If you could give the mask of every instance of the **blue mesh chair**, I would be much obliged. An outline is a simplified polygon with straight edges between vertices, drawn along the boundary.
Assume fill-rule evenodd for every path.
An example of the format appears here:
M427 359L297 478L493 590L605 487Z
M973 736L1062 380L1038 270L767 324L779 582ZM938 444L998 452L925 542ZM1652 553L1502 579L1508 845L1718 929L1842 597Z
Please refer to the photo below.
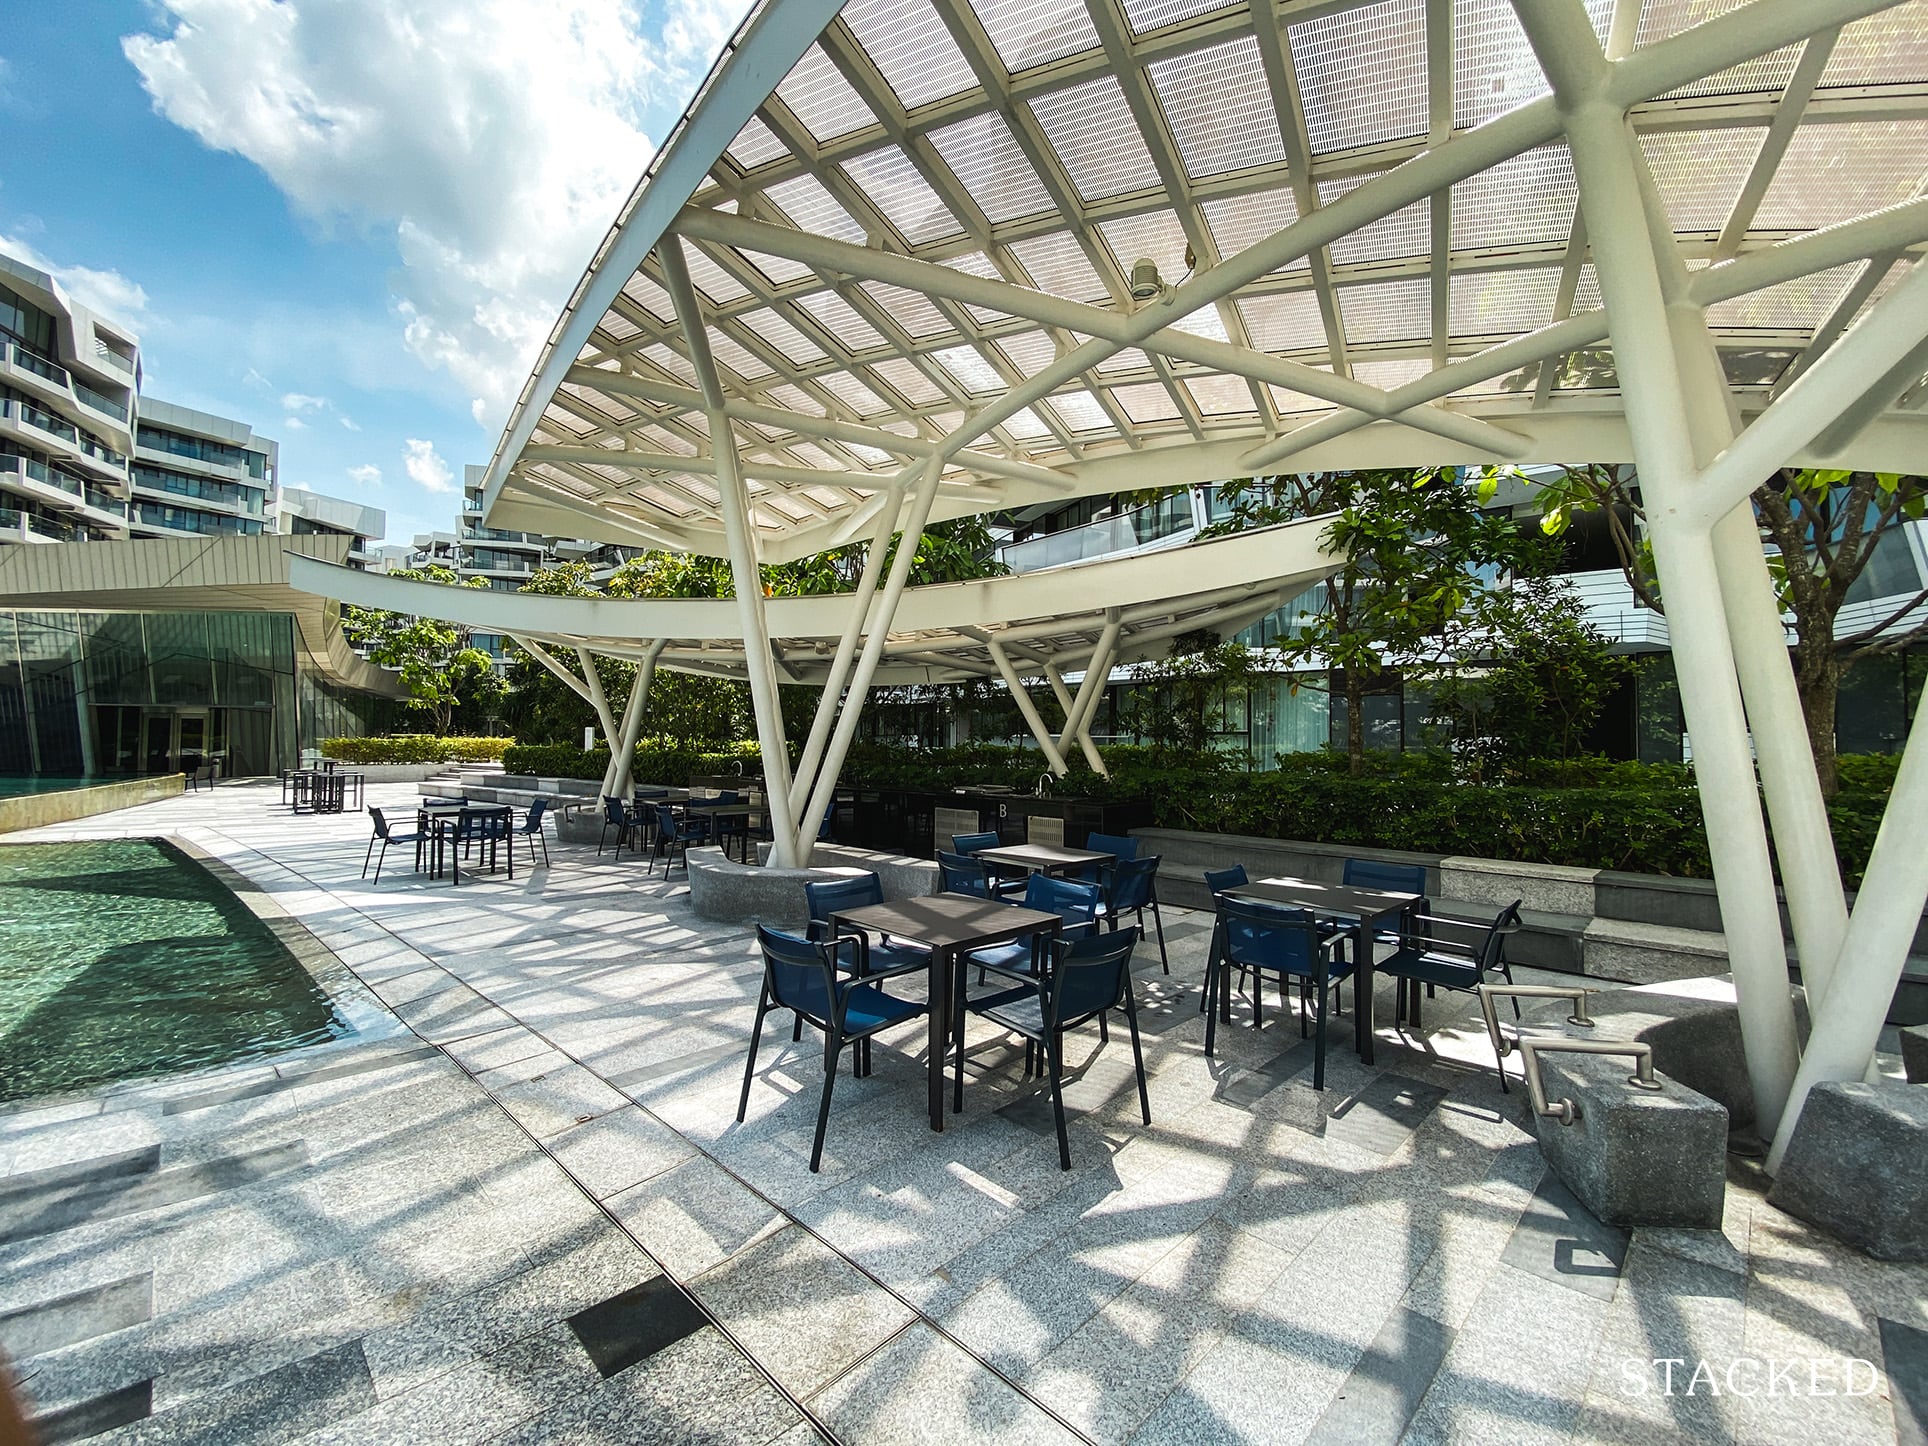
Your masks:
M1135 915L1137 926L1143 932L1145 908L1150 908L1156 929L1163 971L1168 976L1170 971L1156 889L1156 877L1161 858L1154 855L1141 859L1134 857L1120 859L1108 872L1103 884L1104 898L1101 915L1108 929L1116 930L1121 915L1129 911Z
M719 816L712 819L716 840L727 856L733 839L743 842L743 854L747 862L747 841L749 830L749 820L747 816ZM722 790L713 801L713 805L719 807L742 803L741 794L732 790Z
M799 1030L805 1022L824 1035L824 1079L809 1170L818 1173L837 1068L845 1044L866 1043L877 1033L927 1013L924 1004L896 998L868 983L838 977L839 969L854 967L856 940L817 943L759 925L757 935L765 966L737 1116L739 1123L744 1119L764 1020L771 1008L793 1010ZM869 1072L867 1049L855 1057L858 1073ZM853 958L847 963L838 957L848 948Z
M1087 850L1111 855L1111 860L1095 861L1076 871L1074 876L1089 882L1104 884L1106 878L1117 862L1136 858L1140 841L1127 836L1117 836L1093 832L1088 834L1083 846Z
M1489 973L1497 973L1510 984L1514 981L1504 952L1506 939L1522 930L1521 899L1505 907L1489 925L1422 914L1407 916L1407 929L1393 953L1376 965L1377 971L1400 980L1395 1021L1419 1027L1419 984L1467 992L1475 991Z
M994 897L988 867L981 861L967 855L939 850L937 857L940 867L942 891L989 899Z
M422 835L418 832L396 831L389 825L381 808L372 806L368 809L373 825L373 830L365 856L362 877L367 879L370 859L378 841L381 845L381 856L374 859L375 881L379 882L380 872L388 847L408 843L416 844L418 868Z
M515 836L527 839L532 868L535 861L537 841L541 840L542 860L545 866L549 864L543 820L550 801L547 797L538 796L531 802L522 825L512 831ZM513 838L509 846L514 847Z
M687 872L687 851L690 846L707 844L710 836L710 820L698 814L690 814L679 822L667 805L656 805L655 810L657 824L656 853L664 857L666 882L676 857L681 854ZM652 856L647 872L652 873L654 860Z
M603 796L603 824L599 839L597 853L601 855L611 827L617 830L614 852L618 858L624 845L633 839L634 820L630 811L619 797Z
M1096 933L1096 923L1103 900L1102 892L1096 885L1034 873L1027 880L1022 905L1027 908L1058 915L1063 921L1057 937L1062 940L1085 939ZM979 966L981 980L986 970L1022 977L1032 977L1036 973L1038 936L1027 935L1011 942L978 949L965 956L966 962Z
M1323 1090L1329 990L1334 981L1349 977L1352 966L1343 953L1344 932L1328 930L1307 911L1232 897L1221 897L1207 970L1207 995L1217 1000L1215 991L1226 987L1225 972L1228 966L1242 966L1256 975L1252 995L1254 1025L1262 1022L1263 975L1270 973L1279 976L1282 993L1287 979L1303 983L1317 999L1314 1088ZM1205 1051L1213 1054L1218 1010L1208 1009ZM1301 1012L1301 1034L1306 1035L1306 1019Z
M1214 910L1219 905L1219 896L1228 890L1242 886L1249 882L1247 871L1242 864L1234 864L1224 869L1204 871L1204 880L1209 891L1213 896ZM1208 1008L1210 997L1208 990L1201 990L1199 1007L1201 1013ZM1240 968L1241 983L1245 981L1246 971Z
M1372 860L1346 859L1343 866L1342 883L1346 886L1420 895L1418 903L1413 907L1412 915L1430 915L1431 903L1426 897L1426 872L1424 866ZM1385 944L1398 948L1402 942L1402 932L1396 928L1391 930L1379 930L1370 944ZM1403 1011L1406 985L1400 985L1399 1003Z
M805 893L809 915L808 938L813 942L827 942L832 936L831 916L838 912L885 903L880 876L868 871L850 877L805 883ZM929 951L919 946L894 942L882 935L874 939L865 933L847 935L857 944L853 967L860 977L880 978L929 968Z
M1146 1125L1152 1123L1131 979L1130 959L1142 932L1135 926L1118 931L1055 944L1050 968L1040 978L966 1003L968 1011L1023 1037L1027 1041L1026 1067L1031 1074L1041 1047L1052 1099L1061 1168L1069 1171L1071 1162L1062 1096L1063 1034L1095 1018L1102 1026L1110 1011L1123 1009L1129 1026L1142 1117ZM962 1104L964 1037L961 1016L954 1049L957 1100Z
M508 838L508 821L506 814L474 812L465 807L458 813L453 845L456 866L452 875L457 883L460 879L459 859L475 856L479 848L490 872L494 871L499 855L499 844Z
M1024 888L1025 871L1004 869L987 863L985 867L993 898ZM960 855L973 856L986 849L1000 847L1002 843L1000 835L995 832L982 832L968 835L953 835L953 850Z

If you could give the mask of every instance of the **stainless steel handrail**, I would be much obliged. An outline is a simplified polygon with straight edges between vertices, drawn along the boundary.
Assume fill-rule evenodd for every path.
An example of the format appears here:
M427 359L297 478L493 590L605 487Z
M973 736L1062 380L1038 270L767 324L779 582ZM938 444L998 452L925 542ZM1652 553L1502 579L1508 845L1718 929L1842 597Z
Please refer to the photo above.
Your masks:
M1530 1102L1537 1115L1559 1119L1563 1126L1571 1126L1582 1116L1578 1101L1564 1097L1556 1103L1549 1104L1540 1072L1539 1054L1557 1052L1630 1057L1636 1061L1636 1073L1628 1078L1629 1086L1655 1093L1662 1088L1653 1071L1651 1045L1644 1042L1521 1037L1518 1041Z
M1503 1093L1509 1092L1504 1061L1517 1041L1506 1039L1501 1033L1494 1000L1499 997L1526 998L1563 998L1573 1000L1574 1009L1565 1022L1579 1028L1592 1028L1594 1023L1587 1011L1587 1001L1592 991L1582 986L1519 985L1480 983L1476 989L1489 1038L1494 1048Z

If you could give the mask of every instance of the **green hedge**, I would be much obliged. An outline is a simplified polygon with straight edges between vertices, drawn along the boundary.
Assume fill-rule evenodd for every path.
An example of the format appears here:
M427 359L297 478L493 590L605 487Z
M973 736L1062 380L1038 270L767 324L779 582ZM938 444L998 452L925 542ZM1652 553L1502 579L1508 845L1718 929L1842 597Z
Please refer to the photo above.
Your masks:
M1537 762L1521 766L1503 783L1455 782L1450 758L1436 754L1373 754L1362 776L1350 775L1344 756L1326 752L1288 756L1273 771L1253 772L1242 756L1114 746L1103 749L1110 777L1100 777L1075 757L1069 775L1048 785L1050 794L1111 800L1148 799L1158 826L1196 831L1705 878L1712 870L1691 770L1683 766L1586 759ZM860 743L851 749L840 779L849 787L940 791L987 784L1033 791L1044 768L1039 752L1029 747L977 744L938 750ZM1841 759L1841 789L1829 805L1838 852L1849 884L1860 880L1893 779L1897 760L1879 755ZM759 771L759 753L754 742L719 751L649 739L637 749L636 779L677 784L695 775ZM607 767L608 752L565 745L517 745L503 755L508 772L597 779Z
M369 765L460 761L475 762L499 762L515 745L512 738L480 737L438 737L423 735L323 739L321 750L324 757L343 762Z
M722 749L689 747L667 740L645 739L637 746L633 777L639 782L680 784L693 776L760 771L760 753L755 742L739 742ZM505 771L513 774L582 779L601 778L606 771L610 754L606 744L586 751L573 744L515 744L501 755Z

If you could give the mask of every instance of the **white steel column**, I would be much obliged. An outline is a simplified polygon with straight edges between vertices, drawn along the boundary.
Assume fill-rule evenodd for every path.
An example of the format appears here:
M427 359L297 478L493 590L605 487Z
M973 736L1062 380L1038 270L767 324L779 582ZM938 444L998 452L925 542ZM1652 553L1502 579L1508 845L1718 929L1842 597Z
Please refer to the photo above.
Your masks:
M1928 849L1922 846L1919 821L1928 816L1928 708L1919 708L1914 721L1828 993L1818 1013L1766 1165L1770 1173L1777 1171L1808 1092L1817 1082L1861 1079L1867 1068L1928 897Z
M612 795L618 760L617 751L618 736L621 731L607 698L592 654L585 648L578 646L575 651L583 670L586 695L598 718L604 738L611 751L610 761L606 767L601 786L604 795Z
M1086 666L1076 698L1067 717L1066 726L1058 741L1060 752L1071 739L1076 741L1093 771L1103 777L1110 776L1088 732L1088 722L1108 681L1110 666L1122 627L1122 616L1118 609L1108 609L1104 626Z
M812 789L809 807L795 826L795 866L806 865L823 815L833 800L835 786L855 733L863 706L932 509L943 464L935 457L922 464L923 473L914 491L900 541L841 708L834 731Z
M1052 771L1062 778L1068 771L1068 765L1054 738L1050 734L1022 682L1020 675L995 637L988 637L986 641L989 652L1019 711L1038 742Z
M1701 460L1696 455L1697 418L1691 416L1672 340L1658 266L1648 238L1635 138L1622 108L1604 97L1611 73L1585 11L1575 0L1515 0L1515 11L1551 82L1566 121L1584 215L1606 308L1635 458L1642 481L1671 635L1735 982L1750 1080L1763 1129L1778 1125L1798 1059L1791 995L1769 856L1735 663L1722 616L1712 540L1681 520Z
M621 727L622 741L616 751L619 764L611 791L614 796L627 799L632 791L635 751L646 715L647 697L657 662L667 643L668 639L659 639L650 643L642 659L636 663L636 674Z
M1720 596L1794 933L1810 992L1824 988L1847 923L1845 894L1776 597L1751 499L1745 495L1710 531ZM1703 308L1691 297L1690 281L1664 204L1641 152L1632 151L1641 184L1646 225L1668 311L1669 332L1694 433L1696 459L1703 465L1679 525L1692 530L1703 525L1691 502L1707 487L1707 465L1731 452L1741 424Z
M876 600L877 579L895 527L898 509L893 499L884 505L877 530L869 545L853 601L851 617L844 630L824 682L812 726L791 783L790 802L793 812L804 809L810 784L821 761L856 652L857 644Z
M740 474L726 401L710 349L704 314L689 279L680 239L669 235L657 247L666 285L683 326L689 353L708 410L712 453L716 463L722 516L745 647L745 658L762 757L765 796L773 834L772 862L780 867L796 866L795 827L790 801L790 768L775 667L768 634L762 580L757 561L746 487Z

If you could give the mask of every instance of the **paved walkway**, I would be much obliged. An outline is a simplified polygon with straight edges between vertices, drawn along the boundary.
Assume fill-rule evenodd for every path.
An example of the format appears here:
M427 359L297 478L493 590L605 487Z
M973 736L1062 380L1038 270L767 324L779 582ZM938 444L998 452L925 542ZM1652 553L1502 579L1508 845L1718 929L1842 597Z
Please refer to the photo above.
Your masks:
M229 865L348 964L388 1025L333 1047L0 1116L0 1334L55 1438L118 1441L843 1441L1446 1442L1911 1442L1906 1393L1928 1391L1928 1268L1880 1266L1781 1215L1737 1174L1723 1232L1608 1231L1585 1217L1549 1178L1513 1096L1499 1095L1473 1015L1442 995L1410 1048L1383 1032L1375 1069L1335 1044L1324 1094L1310 1089L1310 1056L1280 1012L1222 1031L1218 1061L1203 1056L1196 998L1209 920L1168 910L1173 975L1139 957L1154 1125L1140 1124L1123 1037L1074 1049L1072 1172L1058 1170L1048 1104L1020 1079L1019 1052L994 1033L973 1034L967 1112L939 1136L922 1119L921 1024L877 1047L872 1078L840 1080L821 1175L807 1170L822 1055L770 1024L745 1124L733 1120L759 971L747 933L694 919L683 886L552 840L554 867L450 888L391 867L378 885L359 881L366 820L288 816L273 786L240 785L33 834L37 838L173 833ZM1775 1394L1688 1389L1701 1360L1723 1382L1736 1359L1801 1362ZM370 802L406 805L413 789L372 789Z

